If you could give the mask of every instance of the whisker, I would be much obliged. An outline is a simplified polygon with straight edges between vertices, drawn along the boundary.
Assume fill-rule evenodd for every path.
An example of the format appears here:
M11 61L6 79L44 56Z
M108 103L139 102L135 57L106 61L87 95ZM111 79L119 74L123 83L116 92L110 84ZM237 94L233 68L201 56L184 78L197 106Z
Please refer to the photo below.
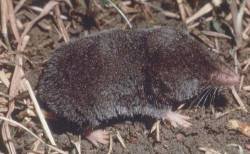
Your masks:
M211 87L208 91L205 98L204 99L201 103L201 105L200 105L202 109L202 112L205 116L205 104L207 101L207 99L209 99L212 92L213 92L213 88Z
M206 96L201 105L201 107L205 106L205 102L206 103L208 98L210 98L210 96L212 93L214 89L212 88L211 87L208 91L208 94L207 92ZM200 101L200 103L201 103L201 102Z
M216 87L214 92L212 96L212 100L211 98L212 102L209 103L209 105L211 109L213 114L215 113L215 110L213 105L212 107L212 103L214 103L214 101L218 93L219 89L219 88Z
M211 87L210 87L204 92L206 93L203 93L202 97L201 97L196 105L196 109L198 107L201 101L205 98L206 98L209 93L211 89Z
M212 103L214 103L215 99L219 92L220 88L216 87L213 97L213 99Z
M212 88L212 90L210 94L211 94L211 97L208 98L210 98L209 103L209 105L213 102L215 98L215 94L217 90L217 88ZM204 106L206 102L204 102L203 104Z
M198 100L199 102L201 98L210 87L206 87L200 91L203 91L193 100L192 101L188 108L190 109L190 108L194 106L194 105Z

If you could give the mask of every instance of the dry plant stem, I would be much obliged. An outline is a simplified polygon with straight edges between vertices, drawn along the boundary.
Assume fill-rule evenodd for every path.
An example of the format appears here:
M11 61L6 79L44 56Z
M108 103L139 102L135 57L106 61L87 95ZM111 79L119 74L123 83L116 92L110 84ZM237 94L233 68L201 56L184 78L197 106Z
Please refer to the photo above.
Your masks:
M37 12L41 12L44 10L42 8L35 6L27 6L28 8L33 10ZM62 15L59 17L64 20L67 20L68 18L66 16ZM52 16L54 15L53 12L48 13Z
M186 20L186 24L189 24L200 17L208 13L214 9L214 6L218 7L219 5L220 7L220 3L221 5L223 1L221 0L212 0L212 2L210 3L205 4L203 7L192 16L190 17Z
M8 48L0 39L0 47L2 47L6 50L8 50Z
M230 36L220 33L212 31L208 31L205 30L201 31L202 33L208 36L213 36L214 37L221 38L230 39L231 41L232 38Z
M7 113L6 117L9 119L11 118L11 115L14 110L15 104L14 106L14 101L11 99L13 98L18 94L18 90L20 86L21 77L22 77L21 71L22 61L19 55L17 55L16 58L16 66L13 75L10 87L9 94L11 98L10 97L9 110ZM3 125L2 130L3 140L8 144L7 147L9 153L16 153L14 146L14 145L11 141L11 137L9 129L9 126L7 122L4 122Z
M21 77L23 76L22 67L22 59L20 55L16 55L15 60L16 65L14 71L10 86L9 91L10 98L9 99L10 101L9 106L9 110L7 113L6 117L9 119L11 118L11 115L14 110L15 105L14 102L13 98L16 96L17 96L19 89L20 91L21 83ZM9 126L7 122L4 122L3 124L2 131L3 139L7 144L7 148L9 153L16 153L14 146L15 145L11 142L11 137L9 129ZM24 42L18 44L18 50L22 51L25 47L27 43L27 41L24 37Z
M237 36L237 41L239 46L243 43L241 43L242 41L242 31L243 19L245 4L247 3L245 3L246 1L244 0L240 7L238 14L237 14L235 31Z
M42 141L37 140L33 143L32 147L32 151L37 151L39 146L41 142ZM38 135L41 139L42 134L38 134Z
M159 119L156 123L156 141L159 142L160 142L160 121Z
M127 149L125 148L127 148L124 141L119 132L120 131L116 131L116 135L123 148Z
M12 0L7 0L8 12L10 23L13 33L17 42L20 42L20 35L18 31L18 29L16 23L17 23L16 20L15 14L13 6L13 4Z
M160 140L160 120L157 120L153 125L150 131L150 133L153 133L155 130L156 134L156 141L159 142Z
M34 133L28 129L28 128L17 122L11 119L5 118L7 117L0 116L0 119L5 121L6 123L10 123L14 126L16 126L23 129L29 133L38 140L45 145L58 152L63 154L67 154L67 152L65 152L53 146L48 144L44 141L38 136Z
M243 39L248 40L250 39L249 32L250 34L250 24L247 26L246 27L243 31L242 35Z
M106 0L112 5L110 6L114 7L125 20L129 26L129 28L132 28L132 25L128 19L122 11L110 0Z
M243 85L245 77L245 75L242 75L240 79L239 91L242 90Z
M177 2L181 16L182 21L185 21L186 19L186 15L183 3L183 0L177 0Z
M8 151L8 153L15 154L16 154L16 152L14 144L12 141L12 138L10 132L9 124L6 122L4 122L2 126L1 132L2 134L2 138ZM12 117L11 116L12 111L13 113L14 107L14 102L12 101L13 102L9 102L9 109L6 116L8 118Z
M77 152L77 154L81 154L81 135L78 135L78 141L74 141L70 140L71 142L74 146Z
M110 134L109 148L109 149L107 154L111 154L113 147L113 136Z
M60 17L61 14L60 11L59 5L55 6L55 11L56 19L58 26L60 30L60 32L61 32L65 42L68 43L70 39L69 40L69 36L67 32L63 22L61 18Z
M242 70L243 72L247 71L247 70L250 65L250 58L248 58L248 59L243 61L242 65L244 65L243 69ZM250 51L250 50L249 49L249 51Z
M186 13L188 17L189 16L192 16L193 12L193 11L190 5L189 6L189 2L188 4L186 0L182 0L185 5L183 5Z
M7 24L8 14L7 1L5 0L1 0L1 27L2 27L1 31L4 38L4 40L8 47L8 50L12 50L10 45L8 35Z
M235 0L231 0L230 7L232 15L233 24L235 37L236 43L238 48L241 43L241 33L242 29L241 31L242 20L242 16L241 17L238 15L241 13L238 12L237 5ZM240 20L239 18L240 18L241 18Z
M40 20L40 19L49 14L50 11L57 5L58 5L58 2L54 1L49 1L45 6L42 11L35 19L28 23L25 29L22 34L21 38L22 38L30 31L34 24Z
M237 101L240 106L240 107L244 112L248 112L244 104L238 94L235 89L235 87L231 87L231 90L234 97Z
M209 39L209 38L204 35L201 35L200 31L199 31L195 29L192 31L192 35L193 34L198 37L201 41L208 45L209 47L214 48L214 43L210 40Z
M29 93L35 108L38 116L42 124L42 126L46 134L46 135L51 143L51 144L55 146L56 144L49 128L47 124L44 116L41 110L37 100L28 80L24 79L23 81Z
M15 14L16 13L21 9L23 5L26 1L27 0L22 0L20 1L19 1L14 10Z
M195 23L189 26L188 27L189 30L194 28L200 25L202 23L200 22L195 22ZM208 22L213 20L213 16L207 18L206 17L205 22Z
M215 46L216 48L215 49L218 54L220 52L220 48L219 41L217 37L214 38Z
M137 16L138 15L133 15L129 20L130 22L134 20ZM126 25L124 25L122 29L126 29L128 25L127 23Z
M152 8L157 11L158 11L167 17L179 19L181 17L177 14L172 12L166 11L161 8L158 7L146 2L145 0L142 0L138 2L144 5L146 5Z
M45 20L43 20L37 23L42 29L43 29L47 31L51 30L52 29L50 24L49 26L49 23ZM24 15L31 20L35 18L36 16L30 12L28 12Z

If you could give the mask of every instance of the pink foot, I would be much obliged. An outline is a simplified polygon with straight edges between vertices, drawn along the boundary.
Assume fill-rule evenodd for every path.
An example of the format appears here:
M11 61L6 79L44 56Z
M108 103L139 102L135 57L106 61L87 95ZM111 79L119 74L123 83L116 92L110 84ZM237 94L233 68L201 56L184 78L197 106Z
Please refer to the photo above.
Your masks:
M169 111L166 112L163 117L163 120L168 120L171 124L174 127L181 126L186 128L191 126L192 124L189 122L187 121L191 118L189 117L184 115L178 114L180 113L174 112L169 110Z
M108 144L109 142L110 135L109 137L109 132L104 131L106 130L97 129L99 130L95 130L85 137L89 140L89 141L97 147L99 147L98 143L104 144Z

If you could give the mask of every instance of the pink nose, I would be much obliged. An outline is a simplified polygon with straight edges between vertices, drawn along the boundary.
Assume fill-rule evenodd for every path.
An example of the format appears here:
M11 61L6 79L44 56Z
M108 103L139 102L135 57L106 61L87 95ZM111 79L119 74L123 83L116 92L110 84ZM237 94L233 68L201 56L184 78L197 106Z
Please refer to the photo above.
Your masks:
M216 72L211 75L211 77L212 81L216 83L217 84L225 86L231 86L239 84L240 80L240 76L239 75L235 73L231 70L227 68L222 68L224 69L220 72Z

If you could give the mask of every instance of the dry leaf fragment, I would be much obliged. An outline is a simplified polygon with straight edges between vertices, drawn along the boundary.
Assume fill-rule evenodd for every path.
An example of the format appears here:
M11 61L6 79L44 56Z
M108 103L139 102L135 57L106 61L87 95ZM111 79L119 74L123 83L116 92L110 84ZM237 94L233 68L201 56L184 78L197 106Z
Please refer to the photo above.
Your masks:
M242 122L238 120L232 119L231 121L230 119L227 125L228 128L234 130L236 130L249 137L250 137L250 123L244 122Z

